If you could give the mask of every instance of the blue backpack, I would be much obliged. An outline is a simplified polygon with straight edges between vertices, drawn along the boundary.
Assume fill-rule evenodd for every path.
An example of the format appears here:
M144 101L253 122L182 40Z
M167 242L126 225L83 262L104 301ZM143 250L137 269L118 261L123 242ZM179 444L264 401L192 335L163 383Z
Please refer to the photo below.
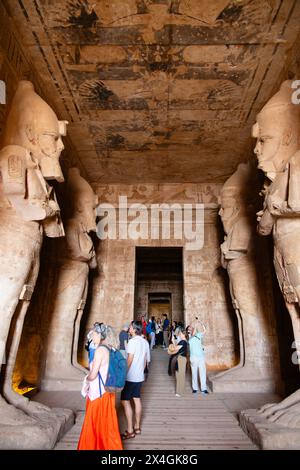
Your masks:
M146 327L146 333L149 334L153 331L152 328L152 323L148 323Z
M105 384L99 371L99 381L101 380L102 383L107 392L115 392L120 391L124 388L126 379L127 371L127 361L120 352L120 351L113 348L109 348L105 345L101 345L109 350L109 363L107 376ZM101 392L101 386L100 389Z

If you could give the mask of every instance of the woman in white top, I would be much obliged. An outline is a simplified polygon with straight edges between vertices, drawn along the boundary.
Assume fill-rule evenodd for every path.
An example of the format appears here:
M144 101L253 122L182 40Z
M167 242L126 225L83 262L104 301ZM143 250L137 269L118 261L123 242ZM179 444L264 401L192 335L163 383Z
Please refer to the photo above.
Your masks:
M113 330L111 327L102 323L95 323L92 334L92 342L97 346L92 357L90 355L90 373L86 376L85 381L88 386L86 401L86 413L77 449L80 450L123 450L119 429L117 415L115 405L115 393L111 393L106 391L103 384L106 382L109 364L110 348L118 348L118 342Z

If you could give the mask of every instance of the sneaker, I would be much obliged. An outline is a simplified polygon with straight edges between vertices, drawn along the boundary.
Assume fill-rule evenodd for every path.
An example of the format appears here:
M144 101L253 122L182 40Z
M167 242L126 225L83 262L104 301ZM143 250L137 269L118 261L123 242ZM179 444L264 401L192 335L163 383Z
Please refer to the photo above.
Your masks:
M207 395L205 394L209 394L208 390L203 390L205 391L201 391L201 393Z
M180 397L182 396L176 393L175 395L176 397Z
M193 390L192 392L193 394L198 393L198 390Z

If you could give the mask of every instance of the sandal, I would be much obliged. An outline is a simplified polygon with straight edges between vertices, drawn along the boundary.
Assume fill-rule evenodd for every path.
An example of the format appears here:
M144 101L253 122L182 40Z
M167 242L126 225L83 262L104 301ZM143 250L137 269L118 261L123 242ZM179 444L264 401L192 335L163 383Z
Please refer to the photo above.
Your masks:
M134 428L134 431L136 435L141 434L141 428Z
M128 433L127 429L124 433L125 434L121 434L121 439L124 440L130 439L134 438L136 434L134 430L132 433Z

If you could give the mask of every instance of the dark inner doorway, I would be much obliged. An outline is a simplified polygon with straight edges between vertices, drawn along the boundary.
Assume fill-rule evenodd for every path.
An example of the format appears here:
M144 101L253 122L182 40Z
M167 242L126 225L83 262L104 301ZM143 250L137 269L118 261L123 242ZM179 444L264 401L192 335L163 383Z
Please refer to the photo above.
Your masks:
M136 271L135 296L134 319L140 318L143 315L147 319L152 316L160 319L163 313L167 313L169 320L184 321L183 304L183 266L182 259L183 255L182 248L166 247L168 248L136 247Z

